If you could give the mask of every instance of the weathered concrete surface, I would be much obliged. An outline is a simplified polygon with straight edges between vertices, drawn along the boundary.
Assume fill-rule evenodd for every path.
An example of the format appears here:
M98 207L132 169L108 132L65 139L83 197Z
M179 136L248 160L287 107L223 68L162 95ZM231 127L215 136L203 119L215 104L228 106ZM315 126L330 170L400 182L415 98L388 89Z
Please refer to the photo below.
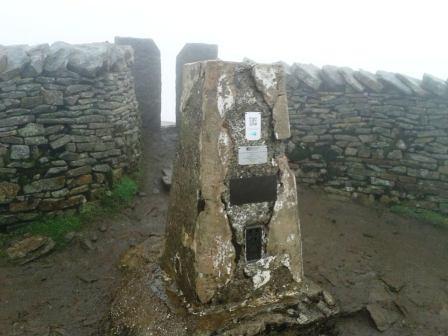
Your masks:
M267 241L267 251L269 255L279 256L282 258L281 262L290 269L293 279L297 282L301 282L303 275L303 270L301 250L301 243L300 228L297 223L299 218L297 203L297 195L295 175L289 167L286 157L280 157L278 161L281 189L278 193L279 195L275 204L270 224L270 228Z
M278 292L299 284L303 279L300 232L295 179L287 164L282 140L289 137L289 127L283 69L280 65L255 65L217 61L209 61L189 64L184 67L179 143L174 170L170 204L168 215L167 240L162 266L175 281L190 303L210 304L238 302L255 297L267 291ZM264 202L235 205L230 200L230 180L250 178L256 176L275 176L277 186L276 199ZM245 252L245 229L257 225L263 229L262 258L254 262L247 262ZM261 164L238 165L238 150L239 146L267 146L267 161ZM258 111L261 115L261 136L259 140L248 140L245 135L245 113L249 111Z
M134 61L132 71L134 78L136 96L139 104L139 110L141 114L143 127L155 130L159 129L161 124L161 67L160 50L152 39L124 37L115 37L115 43L119 45L126 45L131 46L134 50Z
M218 55L218 46L214 44L194 43L187 43L182 49L179 53L176 58L176 122L179 127L180 113L180 104L182 92L182 78L183 68L184 64L207 60L213 60L217 59Z
M286 94L286 88L283 68L281 65L255 64L252 70L256 85L259 91L263 92L263 96L266 102L272 110L274 132L276 139L281 140L287 139L291 136L290 131L289 118L289 114L284 112L288 109Z

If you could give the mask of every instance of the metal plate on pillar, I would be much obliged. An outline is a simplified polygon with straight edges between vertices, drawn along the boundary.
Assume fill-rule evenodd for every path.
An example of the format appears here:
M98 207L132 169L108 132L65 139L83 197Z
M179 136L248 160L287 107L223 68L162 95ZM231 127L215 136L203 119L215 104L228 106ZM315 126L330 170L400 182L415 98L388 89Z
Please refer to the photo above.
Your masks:
M251 203L256 203L276 201L277 195L277 175L272 175L268 176L259 176L246 178L230 179L230 203L233 205L239 205Z

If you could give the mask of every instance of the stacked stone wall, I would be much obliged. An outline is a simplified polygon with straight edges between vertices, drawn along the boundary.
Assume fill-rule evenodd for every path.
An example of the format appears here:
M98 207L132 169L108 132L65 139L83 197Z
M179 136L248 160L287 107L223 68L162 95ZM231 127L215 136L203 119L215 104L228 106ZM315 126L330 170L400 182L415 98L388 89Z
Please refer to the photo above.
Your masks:
M404 202L417 207L448 212L448 91L446 82L430 75L424 75L422 81L403 75L379 71L375 74L330 66L326 66L321 69L311 65L295 64L286 68L288 81L287 88L292 137L288 147L289 156L294 164L299 183L309 185L319 185L329 192L370 202L376 199L386 203Z
M160 52L156 44L152 39L125 37L115 37L115 43L119 45L128 45L132 47L134 51L134 60L132 70L135 86L136 95L139 106L139 110L142 118L142 126L150 130L156 131L160 129L161 123L161 65Z
M123 171L134 167L140 157L140 119L130 67L133 61L132 48L105 43L82 45L70 45L63 43L56 43L51 46L45 45L34 47L20 46L0 47L0 230L17 223L34 219L43 213L54 213L77 208L100 191L108 188L115 178L119 177Z

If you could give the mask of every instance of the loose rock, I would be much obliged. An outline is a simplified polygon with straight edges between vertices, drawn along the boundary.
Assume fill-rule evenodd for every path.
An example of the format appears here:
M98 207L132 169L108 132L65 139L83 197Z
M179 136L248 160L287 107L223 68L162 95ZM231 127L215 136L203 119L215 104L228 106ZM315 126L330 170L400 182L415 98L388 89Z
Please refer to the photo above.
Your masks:
M16 262L20 264L24 264L30 262L43 256L47 254L53 250L55 246L54 242L51 238L43 236L31 236L16 242L10 247L6 251L8 256L11 261Z

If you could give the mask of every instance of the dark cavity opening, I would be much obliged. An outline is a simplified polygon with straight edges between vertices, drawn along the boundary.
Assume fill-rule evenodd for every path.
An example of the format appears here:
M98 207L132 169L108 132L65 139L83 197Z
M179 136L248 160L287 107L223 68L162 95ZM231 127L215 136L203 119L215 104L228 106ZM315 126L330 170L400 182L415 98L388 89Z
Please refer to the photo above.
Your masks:
M199 198L197 205L197 210L199 214L201 212L204 211L205 207L205 201L202 197L200 200Z
M256 261L262 258L262 243L263 229L260 227L253 227L249 228L246 228L245 233L245 238L246 260L247 262L251 262Z

